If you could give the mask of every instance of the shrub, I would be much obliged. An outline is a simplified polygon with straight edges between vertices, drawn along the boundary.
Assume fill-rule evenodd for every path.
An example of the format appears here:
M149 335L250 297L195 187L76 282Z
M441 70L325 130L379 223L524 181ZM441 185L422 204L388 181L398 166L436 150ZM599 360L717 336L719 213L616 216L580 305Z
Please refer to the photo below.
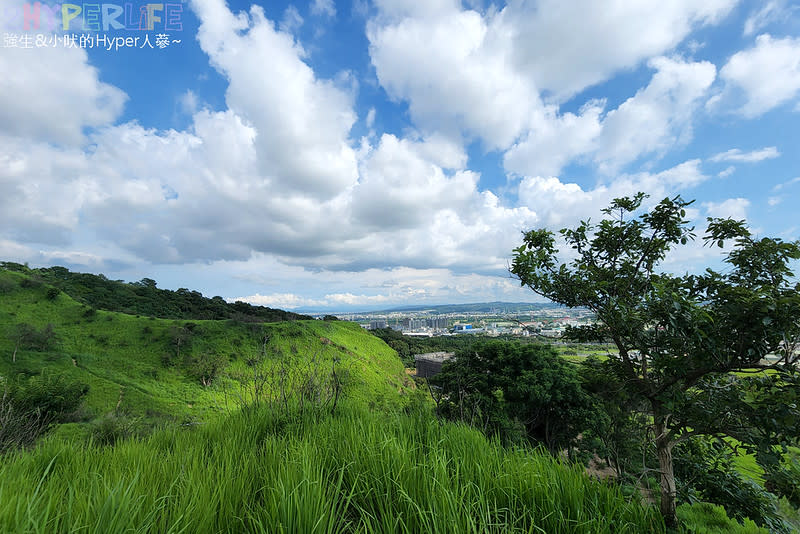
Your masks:
M9 294L13 292L17 288L17 284L11 279L2 278L0 281L0 295L5 294Z
M768 475L765 486L771 491L779 496L785 497L790 503L796 507L800 507L800 453L793 451L786 455L782 463L778 469Z
M103 445L114 445L120 441L134 437L142 434L141 423L139 419L122 414L108 414L93 422L91 429L91 435L94 442Z
M43 285L43 281L39 278L27 277L20 282L21 288L31 289L35 289L40 287Z
M730 516L741 520L748 518L761 525L780 532L782 525L777 513L777 501L774 495L765 491L760 485L742 476L735 468L732 450L723 442L710 438L700 438L696 437L674 448L675 476L683 482L679 500L685 502L705 501L723 506Z
M67 380L60 376L41 375L12 381L2 380L0 384L1 391L0 396L0 452L33 444L38 437L49 429L51 425L69 419L78 409L82 399L88 391L87 385Z
M699 502L691 505L685 503L677 508L677 515L681 523L683 532L694 534L769 534L768 530L758 526L751 520L745 519L743 524L727 516L725 509L721 506L703 502Z
M217 377L226 364L226 360L222 355L215 353L201 353L201 354L187 358L187 374L195 380L199 382L204 386L209 386Z

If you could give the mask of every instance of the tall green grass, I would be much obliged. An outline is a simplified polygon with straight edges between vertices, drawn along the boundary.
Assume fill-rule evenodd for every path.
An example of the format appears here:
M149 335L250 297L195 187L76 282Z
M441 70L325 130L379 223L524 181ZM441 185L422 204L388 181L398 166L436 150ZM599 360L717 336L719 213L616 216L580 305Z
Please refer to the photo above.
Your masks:
M471 429L449 424L441 425L427 415L385 414L346 404L334 416L308 411L302 416L277 415L263 409L251 409L200 428L162 430L142 440L125 441L110 447L50 440L32 451L6 457L0 467L0 532L320 532L506 532L635 533L664 531L658 512L626 500L618 490L586 477L579 467L567 466L538 451L506 449Z

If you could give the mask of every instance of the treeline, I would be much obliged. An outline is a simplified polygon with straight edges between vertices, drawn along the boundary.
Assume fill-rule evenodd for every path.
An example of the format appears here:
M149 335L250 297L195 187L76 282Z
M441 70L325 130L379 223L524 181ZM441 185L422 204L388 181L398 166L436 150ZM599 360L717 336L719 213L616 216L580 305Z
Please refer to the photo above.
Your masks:
M433 352L454 352L468 347L475 343L476 339L473 335L447 336L439 336L427 338L422 338L406 336L401 332L390 328L371 330L372 334L381 339L395 351L407 367L414 367L414 355Z
M168 319L199 320L222 320L231 319L242 322L275 322L312 319L308 316L262 306L255 306L240 301L229 303L219 296L205 297L200 292L182 288L175 291L157 288L157 282L147 277L137 282L129 283L119 280L111 280L101 274L77 273L60 266L32 269L20 264L9 262L0 262L0 268L24 273L30 277L29 283L46 283L65 293L77 301L97 309Z

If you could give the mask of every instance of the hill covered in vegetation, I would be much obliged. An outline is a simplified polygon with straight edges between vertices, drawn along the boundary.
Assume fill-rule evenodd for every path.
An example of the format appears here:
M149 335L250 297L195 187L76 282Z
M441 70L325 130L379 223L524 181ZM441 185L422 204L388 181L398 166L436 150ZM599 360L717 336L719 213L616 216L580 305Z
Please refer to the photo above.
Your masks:
M72 272L60 266L32 269L18 263L2 262L0 268L21 273L27 276L28 284L45 283L64 292L78 302L99 310L114 311L128 314L170 319L216 320L231 319L242 322L275 322L293 320L311 320L308 316L262 306L255 306L240 301L229 303L219 296L204 297L200 292L182 288L175 291L158 288L155 280L145 278L138 282L128 283L118 280L110 280L102 275Z
M113 414L140 420L190 423L204 420L255 400L285 396L304 387L318 396L338 394L376 405L401 401L410 383L395 352L354 323L312 320L259 323L234 320L167 320L106 311L79 302L39 278L41 271L26 273L0 269L0 374L7 383L23 381L29 377L87 385L81 414L74 416L81 421L90 421Z

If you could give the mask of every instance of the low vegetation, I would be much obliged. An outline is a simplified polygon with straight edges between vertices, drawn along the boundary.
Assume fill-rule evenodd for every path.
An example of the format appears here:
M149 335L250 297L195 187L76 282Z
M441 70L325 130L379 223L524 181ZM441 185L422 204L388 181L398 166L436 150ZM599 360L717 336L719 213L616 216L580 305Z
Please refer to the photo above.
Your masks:
M664 531L657 511L626 499L619 490L585 476L581 468L556 461L548 453L505 447L464 426L441 425L425 413L408 415L369 411L347 404L332 414L308 410L303 416L278 414L266 409L250 409L204 428L163 430L144 439L121 442L112 447L51 441L28 453L7 458L0 469L0 530L10 532L88 531L93 532L465 532L632 533Z

